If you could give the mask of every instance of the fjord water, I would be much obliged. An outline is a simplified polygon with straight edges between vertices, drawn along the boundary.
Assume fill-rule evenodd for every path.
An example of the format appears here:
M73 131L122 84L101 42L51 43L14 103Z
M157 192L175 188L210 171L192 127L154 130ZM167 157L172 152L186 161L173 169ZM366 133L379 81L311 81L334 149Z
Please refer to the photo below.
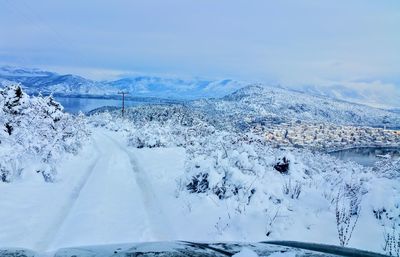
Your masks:
M390 156L396 158L400 158L400 147L358 147L356 148L352 148L341 150L331 152L330 154L342 160L349 161L353 161L362 165L367 166L373 166L375 163L383 158L387 158L384 156Z
M76 113L81 112L85 113L94 109L99 108L105 106L118 107L122 107L122 101L118 99L93 98L70 97L55 97L56 100L63 106L65 111L71 113ZM125 106L130 107L146 103L142 101L125 100Z

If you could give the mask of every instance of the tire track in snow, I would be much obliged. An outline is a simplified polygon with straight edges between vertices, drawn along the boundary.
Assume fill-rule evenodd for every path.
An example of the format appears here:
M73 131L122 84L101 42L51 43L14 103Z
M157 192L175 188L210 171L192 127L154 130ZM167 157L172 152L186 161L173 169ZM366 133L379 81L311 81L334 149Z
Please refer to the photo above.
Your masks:
M101 157L98 146L95 141L94 143L97 154L97 156L93 162L89 166L85 173L79 181L79 183L74 187L70 196L65 203L61 208L58 215L56 215L53 221L52 226L51 224L42 238L36 245L35 249L39 251L44 251L48 249L48 248L56 237L60 228L72 210L74 205L78 201L80 193L87 183L87 182L98 164Z
M142 201L141 193L130 165L128 156L122 151L117 144L104 134L104 131L95 129L93 135L93 139L98 143L101 158L99 162L95 165L93 175L89 177L87 182L80 195L59 229L57 234L49 246L48 250L56 249L66 247L73 247L79 245L98 245L131 241L149 241L153 240L153 230L149 219Z
M164 209L162 203L158 200L157 196L154 191L152 186L151 181L147 175L139 165L134 155L128 150L126 146L121 145L117 140L106 134L102 134L109 138L120 150L126 154L129 159L136 182L139 188L142 195L141 199L151 225L151 229L153 232L154 239L161 241L171 240L175 239L174 236L175 234L166 215L164 213Z

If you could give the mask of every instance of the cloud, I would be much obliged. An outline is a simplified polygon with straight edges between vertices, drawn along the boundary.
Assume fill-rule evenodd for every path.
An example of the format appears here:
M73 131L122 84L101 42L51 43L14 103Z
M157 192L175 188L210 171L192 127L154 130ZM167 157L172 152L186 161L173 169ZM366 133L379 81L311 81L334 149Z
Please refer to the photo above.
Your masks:
M181 76L196 76L261 81L291 85L299 85L320 80L343 81L368 80L374 79L398 85L390 79L396 76L400 68L400 34L397 29L400 25L399 1L317 1L310 0L292 1L232 1L228 0L214 1L159 0L137 1L130 0L110 1L63 1L41 0L34 1L2 1L0 11L0 57L4 61L25 66L46 66L63 67L71 72L80 68L80 73L95 77L115 76L115 71L127 71L174 74ZM384 86L382 90L391 90Z
M321 80L312 84L300 85L292 87L293 88L301 90L308 93L322 95L343 100L367 105L379 108L400 108L400 88L392 83L386 83L378 80L368 81L341 81Z

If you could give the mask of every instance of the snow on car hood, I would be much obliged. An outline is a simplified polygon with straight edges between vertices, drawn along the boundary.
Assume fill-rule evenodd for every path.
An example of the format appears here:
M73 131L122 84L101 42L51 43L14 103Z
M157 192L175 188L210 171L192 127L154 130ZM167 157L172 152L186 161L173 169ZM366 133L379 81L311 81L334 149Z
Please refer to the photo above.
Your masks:
M328 245L287 241L275 241L252 243L203 243L180 241L174 242L157 242L133 243L93 246L84 246L64 248L59 249L53 252L36 252L32 250L19 248L0 248L0 257L6 256L31 257L51 256L58 257L133 257L139 256L148 257L156 256L161 257L207 256L208 257L231 256L236 257L245 256L249 257L256 256L287 257L314 256L319 256L323 257L330 256L358 256L373 257L386 256L380 254L349 248Z

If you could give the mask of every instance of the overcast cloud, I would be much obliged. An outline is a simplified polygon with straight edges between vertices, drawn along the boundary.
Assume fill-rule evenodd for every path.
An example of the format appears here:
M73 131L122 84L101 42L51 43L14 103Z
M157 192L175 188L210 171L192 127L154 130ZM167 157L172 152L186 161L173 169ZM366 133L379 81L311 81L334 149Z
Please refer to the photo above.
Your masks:
M183 0L101 1L97 0L71 1L37 0L0 0L0 63L31 67L51 68L67 72L74 71L90 77L105 78L127 72L165 74L186 77L225 78L268 82L289 85L312 84L321 81L345 82L349 84L359 81L365 86L365 82L371 81L371 87L387 87L400 89L400 1L344 0L325 1L305 0L297 1L281 0L277 1L255 0L250 1L214 0L191 1Z

